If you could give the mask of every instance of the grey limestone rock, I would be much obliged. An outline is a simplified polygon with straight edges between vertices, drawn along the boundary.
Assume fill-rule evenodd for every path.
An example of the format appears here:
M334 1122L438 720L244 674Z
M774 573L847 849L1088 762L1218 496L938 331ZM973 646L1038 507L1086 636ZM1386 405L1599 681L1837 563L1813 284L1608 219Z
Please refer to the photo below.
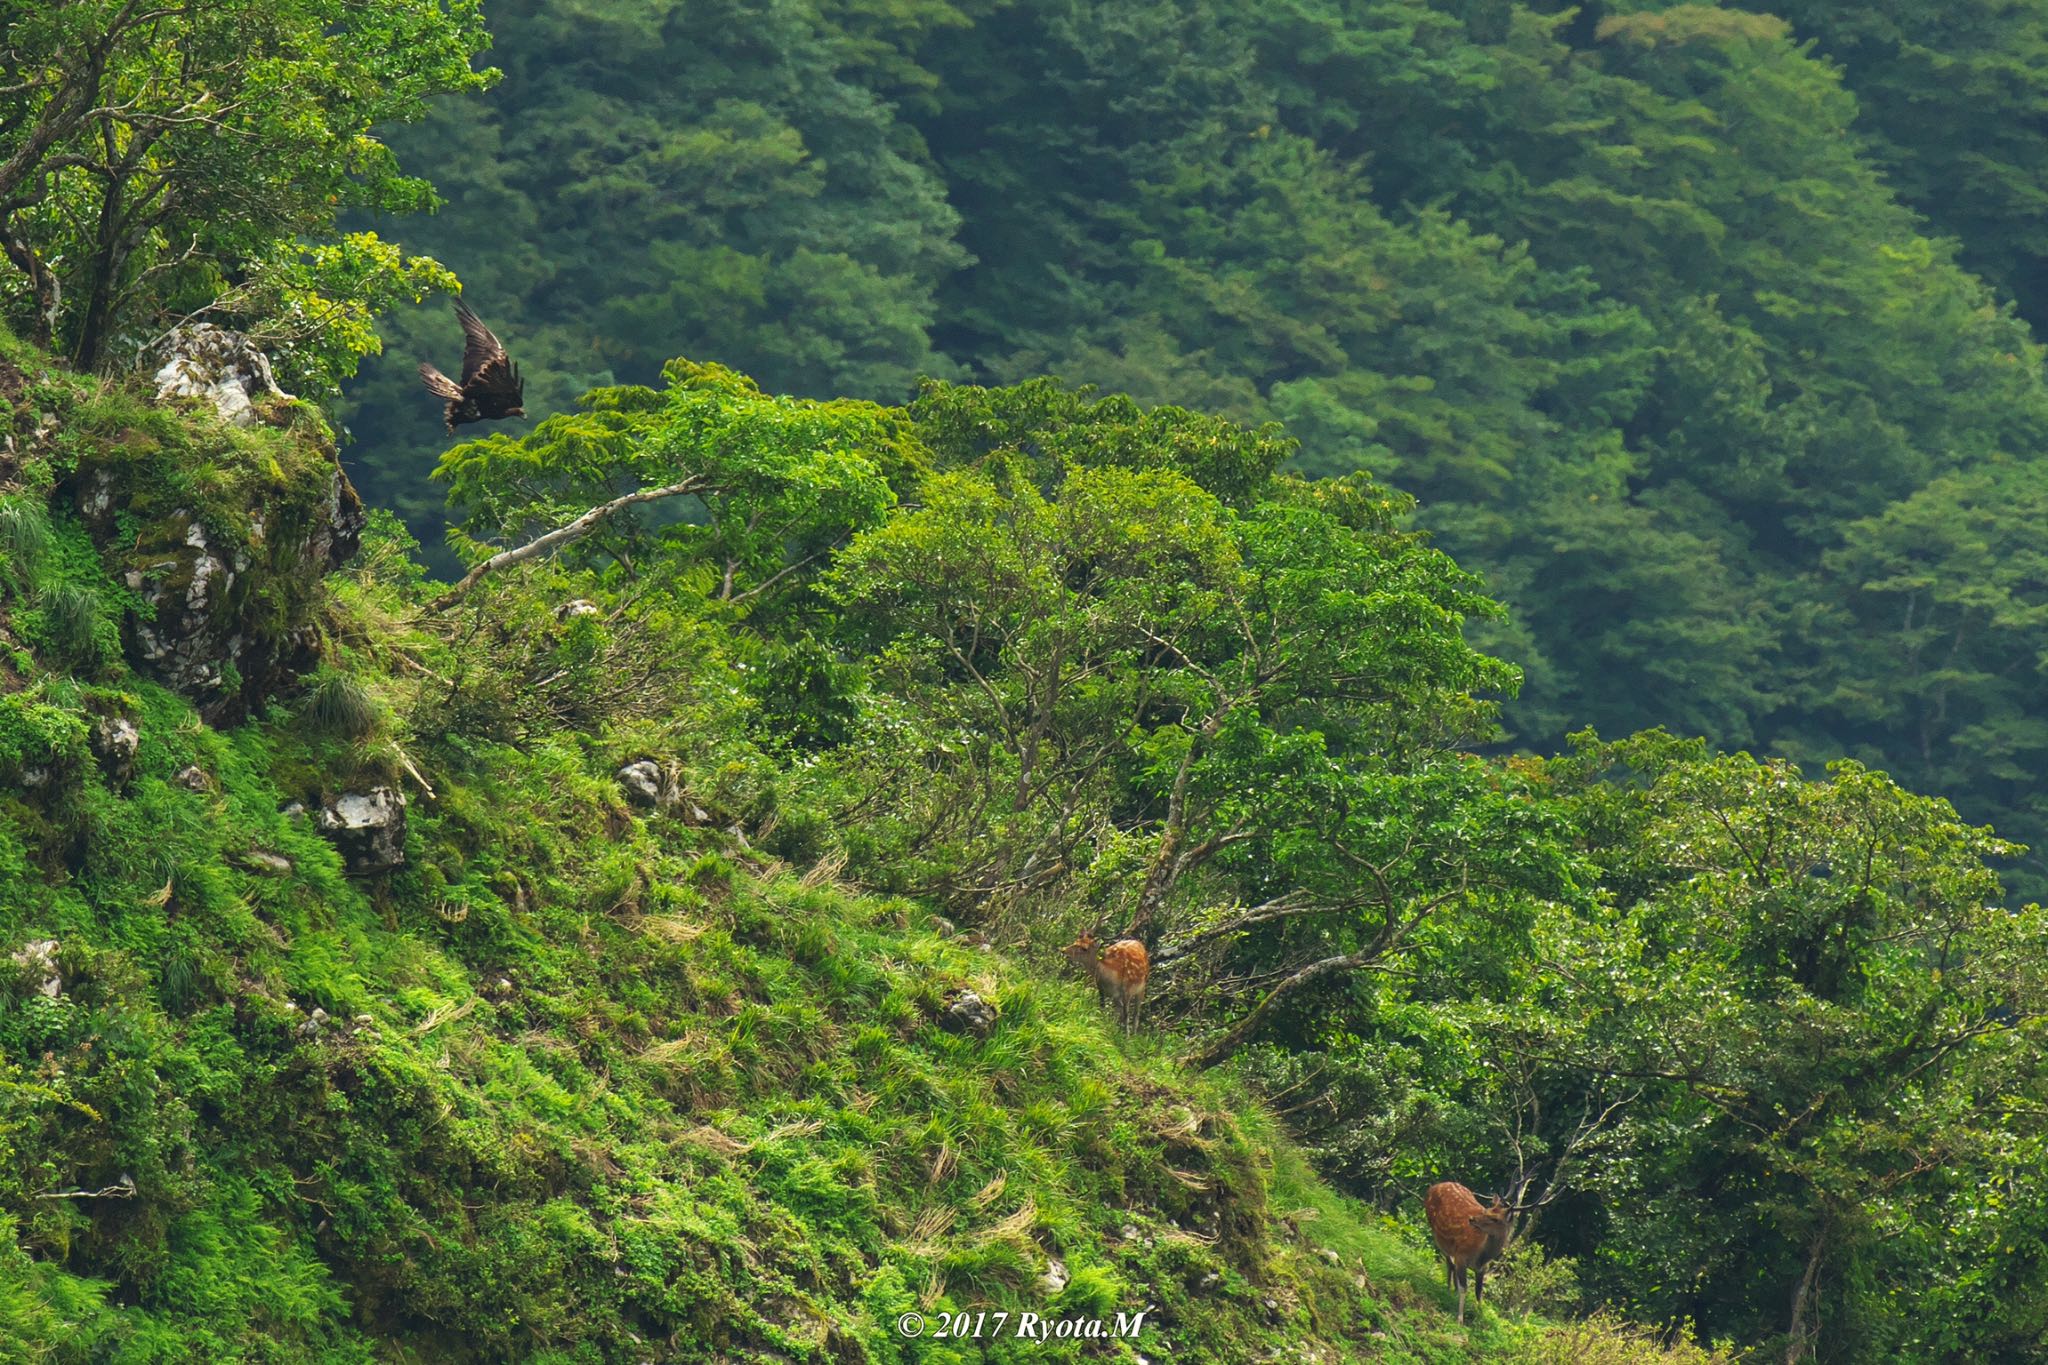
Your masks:
M271 406L293 400L277 386L269 359L245 334L207 323L177 327L156 347L155 358L161 363L153 376L159 401L194 397L209 402L224 421L237 426L254 426L266 419L258 405Z
M133 779L140 742L139 731L133 722L124 717L101 717L94 722L89 737L90 747L107 778L118 786L124 786Z
M352 876L371 876L397 868L405 863L406 797L390 786L375 786L363 792L341 794L322 804L315 817L317 828L342 856L345 871Z
M985 1038L993 1029L999 1016L997 1009L972 990L964 991L949 1003L939 1017L940 1026L950 1032Z

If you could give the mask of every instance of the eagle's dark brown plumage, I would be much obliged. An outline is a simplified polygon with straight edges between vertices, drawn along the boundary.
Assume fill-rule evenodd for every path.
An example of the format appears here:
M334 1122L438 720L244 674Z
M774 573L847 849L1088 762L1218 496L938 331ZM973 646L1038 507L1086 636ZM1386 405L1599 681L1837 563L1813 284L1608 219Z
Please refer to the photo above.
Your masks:
M466 339L461 381L459 385L426 361L418 365L419 374L429 390L446 401L445 424L451 437L461 424L523 416L523 379L496 336L459 297L453 303Z

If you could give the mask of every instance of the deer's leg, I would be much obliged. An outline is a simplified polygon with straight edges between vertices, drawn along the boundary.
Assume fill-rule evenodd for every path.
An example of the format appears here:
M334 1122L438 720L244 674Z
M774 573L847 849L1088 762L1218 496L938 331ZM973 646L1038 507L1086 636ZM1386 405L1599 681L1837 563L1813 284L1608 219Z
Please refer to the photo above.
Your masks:
M1482 1303L1485 1272L1483 1264L1475 1269L1474 1276L1473 1301L1475 1309Z

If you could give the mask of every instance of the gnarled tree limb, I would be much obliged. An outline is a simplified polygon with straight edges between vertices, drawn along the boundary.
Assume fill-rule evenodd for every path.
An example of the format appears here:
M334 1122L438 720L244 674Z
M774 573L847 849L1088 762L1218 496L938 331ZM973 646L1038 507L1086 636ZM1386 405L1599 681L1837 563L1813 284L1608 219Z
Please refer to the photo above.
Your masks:
M694 475L678 483L656 488L638 490L594 507L567 523L520 546L494 555L475 566L449 590L431 604L430 610L439 612L459 602L488 574L553 551L585 536L614 514L628 506L708 491L712 486L709 479Z
M1379 955L1369 949L1364 951L1330 956L1302 967L1277 985L1248 1013L1227 1031L1196 1051L1188 1060L1196 1068L1207 1069L1227 1059L1254 1035L1276 1007L1300 989L1332 974L1359 970L1372 964Z

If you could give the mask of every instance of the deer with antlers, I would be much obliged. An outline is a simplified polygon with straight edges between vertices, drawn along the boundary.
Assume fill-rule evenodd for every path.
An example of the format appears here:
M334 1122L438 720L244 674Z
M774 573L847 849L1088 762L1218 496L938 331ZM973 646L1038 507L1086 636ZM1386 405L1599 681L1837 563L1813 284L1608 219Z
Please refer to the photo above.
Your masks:
M1115 1005L1120 1026L1127 1034L1136 1024L1150 972L1150 958L1144 944L1136 939L1122 939L1103 946L1092 932L1083 932L1076 941L1061 950L1062 957L1091 976L1097 985L1101 1003Z
M1500 1124L1515 1162L1505 1197L1495 1196L1484 1206L1468 1187L1452 1181L1439 1182L1425 1193L1425 1209L1437 1248L1446 1261L1448 1285L1457 1292L1458 1320L1462 1326L1467 1275L1471 1274L1475 1308L1481 1302L1486 1264L1497 1259L1536 1213L1556 1200L1569 1186L1569 1172L1643 1093L1641 1087L1616 1097L1589 1090L1575 1125L1556 1142L1547 1180L1537 1181L1531 1141L1541 1114L1535 1082L1535 1056L1511 1049L1499 1064L1516 1084L1519 1102ZM1541 1191L1535 1198L1525 1198L1532 1186Z
M1503 1251L1511 1235L1514 1210L1497 1196L1484 1206L1467 1186L1449 1180L1432 1186L1425 1195L1425 1209L1437 1247L1446 1264L1448 1286L1457 1292L1457 1323L1463 1324L1468 1273L1474 1277L1473 1300L1476 1309L1482 1300L1485 1266Z
M1469 1188L1457 1182L1447 1181L1433 1185L1425 1194L1425 1209L1436 1245L1447 1266L1447 1285L1457 1293L1457 1323L1463 1324L1468 1273L1472 1278L1472 1297L1475 1310L1482 1301L1486 1266L1503 1252L1513 1237L1515 1217L1541 1205L1526 1206L1495 1196L1484 1206Z

